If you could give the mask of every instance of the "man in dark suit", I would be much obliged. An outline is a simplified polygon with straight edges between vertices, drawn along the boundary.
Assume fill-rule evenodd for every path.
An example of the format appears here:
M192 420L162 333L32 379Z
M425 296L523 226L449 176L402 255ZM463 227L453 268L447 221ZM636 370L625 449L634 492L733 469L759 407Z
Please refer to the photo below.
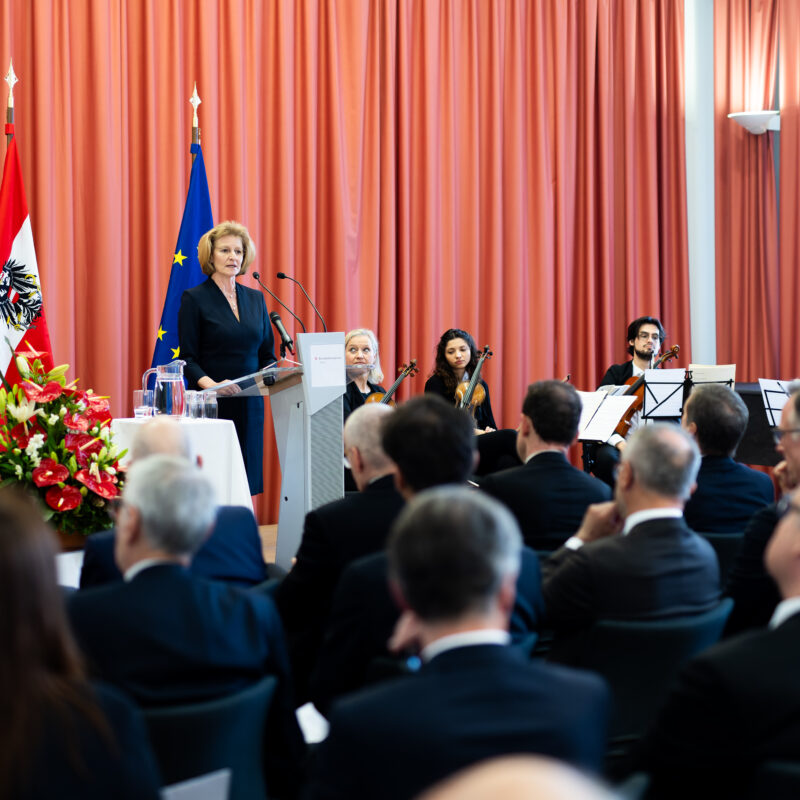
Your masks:
M778 585L783 599L775 610L767 629L744 634L712 647L686 665L642 747L638 766L653 774L653 797L731 798L756 796L748 791L749 780L758 765L771 759L797 762L800 751L800 685L796 676L800 658L800 497L787 495L786 510L768 545L765 557L767 569Z
M777 504L773 503L759 511L753 516L745 529L742 547L731 569L725 593L734 600L734 607L725 630L728 634L766 625L780 599L777 586L764 567L764 553L778 520ZM779 427L773 430L777 451L784 457L774 469L783 496L800 486L800 391L794 390L783 408Z
M193 558L189 568L194 574L247 587L263 582L267 577L260 536L252 510L237 506L218 507L215 523L210 535ZM177 421L165 416L161 416L149 421L138 430L131 448L131 464L137 460L155 454L175 455L193 461L190 442L183 429ZM86 539L80 576L80 588L84 589L122 580L122 575L117 566L114 555L115 528L90 535Z
M601 380L599 386L622 386L633 377L639 377L653 365L661 350L666 334L663 326L657 318L650 316L643 316L631 321L626 332L627 352L632 356L631 360L610 366ZM614 486L614 474L626 443L625 437L615 433L609 439L607 443L592 447L593 473L610 486ZM637 411L631 422L630 433L638 427L640 415Z
M546 380L529 385L525 398L517 434L517 451L524 465L487 476L481 482L481 488L506 505L514 514L520 526L525 543L536 550L553 550L562 544L579 526L588 505L609 500L611 496L610 488L601 481L573 467L567 460L567 451L576 440L581 411L581 400L573 386L562 381Z
M314 665L336 585L343 570L352 561L383 549L391 525L405 502L394 486L395 467L384 451L381 442L383 424L394 409L387 405L373 403L360 406L348 416L343 429L344 450L359 491L309 512L306 516L302 540L293 567L277 589L275 600L286 631L297 702L303 702L310 672Z
M467 765L508 753L543 753L592 771L602 766L609 699L607 688L598 676L530 660L509 645L507 625L513 602L522 539L512 515L496 501L463 487L448 486L423 492L408 505L394 526L389 545L391 588L405 610L393 636L396 647L415 645L424 661L419 673L346 698L335 705L328 739L321 745L307 798L363 798L406 799Z
M773 484L769 476L734 461L733 457L747 426L749 414L745 403L731 388L720 384L706 384L695 387L684 407L682 426L696 439L702 458L697 478L697 487L685 506L684 518L691 529L701 532L741 533L753 515L774 500Z
M99 677L122 688L142 706L151 707L200 701L237 692L267 674L275 675L279 682L270 717L267 754L269 786L279 796L292 793L296 787L303 743L295 718L288 663L280 620L270 599L194 576L186 568L213 524L215 509L213 487L189 461L172 456L156 455L136 460L128 472L117 523L115 553L125 581L71 594L68 608L74 631L91 667Z
M543 590L547 620L565 645L562 634L587 627L599 619L661 619L710 610L718 602L720 593L718 561L711 545L688 528L682 516L682 507L690 493L700 463L696 443L678 426L663 423L640 427L629 439L620 463L614 501L590 506L576 535L545 562Z
M388 642L400 613L388 589L387 579L388 561L385 553L377 553L353 562L343 573L335 593L311 687L311 698L320 711L325 712L333 698L360 688L380 676L375 674L376 661L389 658ZM467 413L452 406L437 396L429 394L411 398L388 417L383 429L383 449L396 465L395 480L401 494L408 500L427 488L444 484L463 484L475 466L475 437L473 422ZM538 557L528 548L523 548L510 629L517 640L523 640L537 629L543 612Z

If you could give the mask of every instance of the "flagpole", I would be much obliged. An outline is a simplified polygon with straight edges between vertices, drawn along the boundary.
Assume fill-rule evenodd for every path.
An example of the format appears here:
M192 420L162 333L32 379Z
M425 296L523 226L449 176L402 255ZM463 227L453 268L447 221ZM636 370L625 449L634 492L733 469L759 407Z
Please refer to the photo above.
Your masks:
M9 87L6 115L6 121L7 125L13 125L14 121L14 104L13 91L14 85L19 81L13 70L13 60L10 60L9 70L5 78L5 80ZM13 132L6 133L7 141L7 146L9 146L13 137Z
M200 145L200 130L197 112L197 108L201 102L202 102L197 93L196 82L195 82L192 96L189 101L193 108L192 133L192 144ZM193 164L197 154L192 153L192 162Z

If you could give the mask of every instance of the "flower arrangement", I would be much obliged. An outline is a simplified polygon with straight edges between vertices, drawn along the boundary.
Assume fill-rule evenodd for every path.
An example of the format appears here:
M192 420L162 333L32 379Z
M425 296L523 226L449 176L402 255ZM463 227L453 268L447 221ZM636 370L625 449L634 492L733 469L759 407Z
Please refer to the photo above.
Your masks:
M108 501L120 495L119 460L124 454L117 451L111 440L111 417L108 399L77 388L77 380L67 384L65 375L69 365L64 364L47 371L40 360L41 352L30 350L17 353L16 365L22 380L17 385L9 386L4 379L0 397L0 487L12 484L26 485L41 499L44 516L61 532L88 534L112 526Z

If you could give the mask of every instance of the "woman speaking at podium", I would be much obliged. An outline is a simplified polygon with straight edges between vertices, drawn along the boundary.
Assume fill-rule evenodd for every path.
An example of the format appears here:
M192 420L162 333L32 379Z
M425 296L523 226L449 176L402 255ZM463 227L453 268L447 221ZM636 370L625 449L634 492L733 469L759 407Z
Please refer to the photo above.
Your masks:
M184 292L178 316L180 355L186 362L185 372L190 388L209 389L222 382L256 372L276 361L272 331L266 305L262 293L239 284L235 278L245 273L255 258L255 246L246 228L238 222L227 221L219 224L202 236L198 245L198 258L202 271L209 276L206 281ZM261 493L263 485L263 430L264 408L263 397L258 396L245 398L225 397L218 400L218 416L234 422L244 461L251 495Z

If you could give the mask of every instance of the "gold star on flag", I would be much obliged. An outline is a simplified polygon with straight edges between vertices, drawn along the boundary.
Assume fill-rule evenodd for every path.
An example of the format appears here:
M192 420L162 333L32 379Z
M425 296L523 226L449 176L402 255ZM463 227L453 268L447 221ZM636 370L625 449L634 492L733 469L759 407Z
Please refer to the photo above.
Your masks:
M173 359L175 359L179 358L180 352L180 347L176 348L172 348Z
M160 325L157 333L157 337L159 341L163 341L163 335L166 333Z
M183 262L187 257L183 255L181 250L174 254L173 264L178 264L182 266Z

